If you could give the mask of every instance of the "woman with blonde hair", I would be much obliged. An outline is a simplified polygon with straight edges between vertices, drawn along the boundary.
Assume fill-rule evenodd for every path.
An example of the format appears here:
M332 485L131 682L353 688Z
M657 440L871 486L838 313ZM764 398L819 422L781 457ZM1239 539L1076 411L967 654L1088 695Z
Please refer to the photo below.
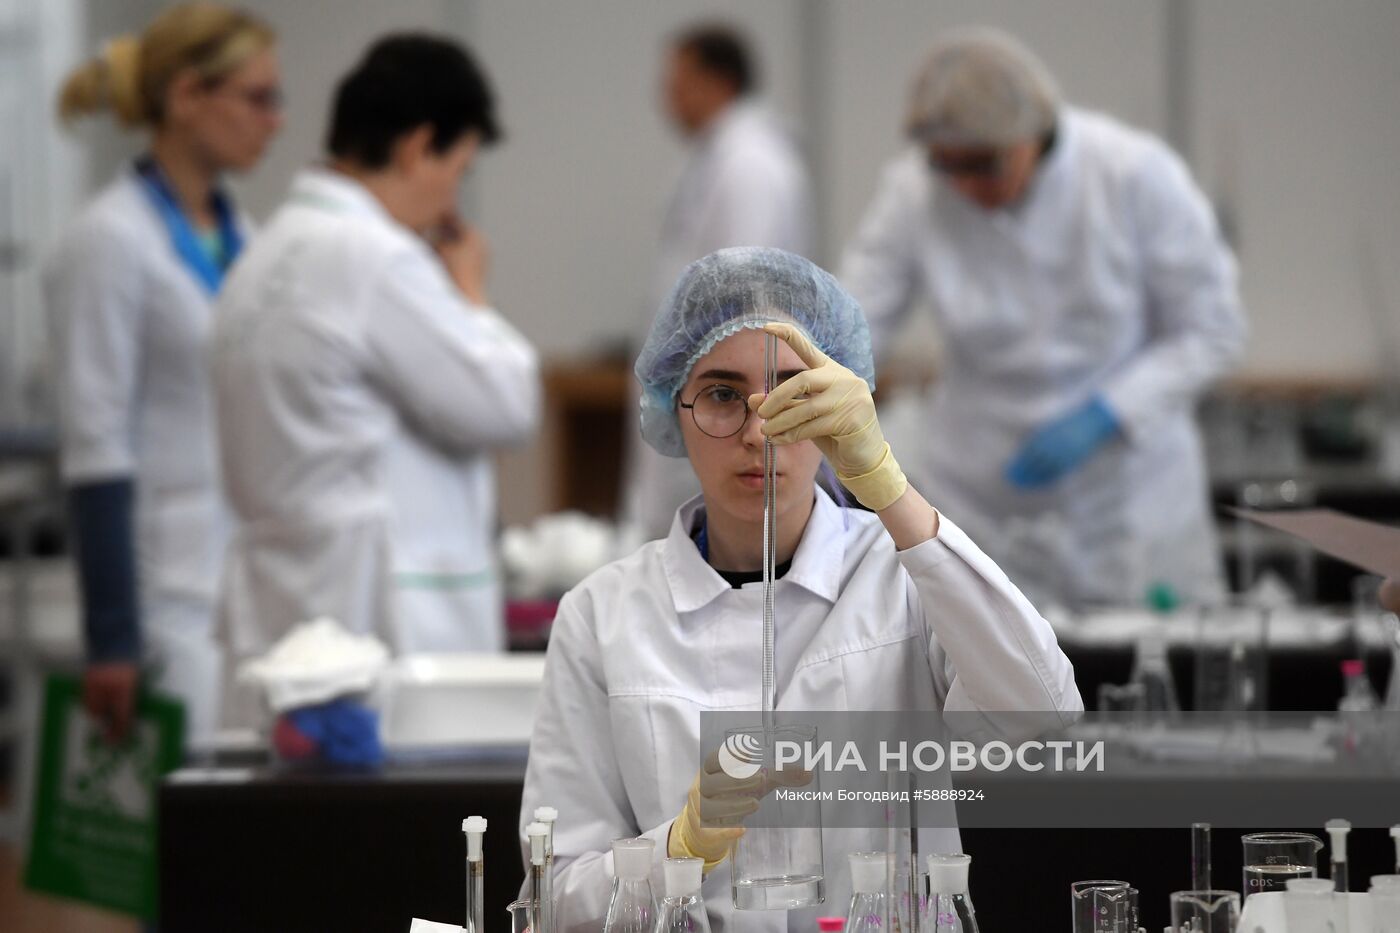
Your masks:
M110 110L122 125L149 133L149 147L93 200L65 233L46 267L45 293L56 353L62 470L67 489L82 600L88 666L84 678L84 703L115 739L127 732L142 661L150 665L157 688L184 701L188 736L210 735L217 723L220 665L211 625L227 524L218 473L205 354L215 295L244 242L248 226L220 185L222 174L254 168L283 120L274 33L268 25L246 13L212 3L186 3L163 11L140 36L115 39L68 77L57 105L63 119Z

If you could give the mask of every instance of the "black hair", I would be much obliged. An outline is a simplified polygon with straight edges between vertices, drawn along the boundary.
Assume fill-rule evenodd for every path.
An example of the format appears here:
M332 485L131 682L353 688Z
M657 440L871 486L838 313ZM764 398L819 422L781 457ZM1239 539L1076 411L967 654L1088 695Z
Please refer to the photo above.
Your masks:
M721 24L708 24L690 28L678 35L674 43L675 49L693 54L703 70L730 81L739 96L754 90L758 82L756 65L746 40L735 28Z
M356 67L340 81L336 91L326 146L332 156L349 159L369 169L386 166L395 140L425 124L432 128L431 147L436 153L448 150L470 131L478 132L484 145L496 142L502 135L496 116L494 96L485 74L467 49L452 41L424 34L395 34L376 40Z

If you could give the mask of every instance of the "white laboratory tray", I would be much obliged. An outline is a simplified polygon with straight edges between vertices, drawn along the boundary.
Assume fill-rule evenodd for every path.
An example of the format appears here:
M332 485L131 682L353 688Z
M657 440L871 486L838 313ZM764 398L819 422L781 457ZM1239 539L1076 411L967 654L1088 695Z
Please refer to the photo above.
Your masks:
M1320 933L1320 931L1308 931L1290 930L1285 917L1283 892L1268 892L1249 896L1245 901L1238 929L1239 933ZM1349 912L1349 928L1352 933L1362 933L1373 929L1370 895L1354 892L1347 895Z
M544 671L544 653L511 654L445 654L402 657L392 663L384 677L379 695L381 715L381 738L387 755L398 758L446 755L460 751L523 750L528 746Z

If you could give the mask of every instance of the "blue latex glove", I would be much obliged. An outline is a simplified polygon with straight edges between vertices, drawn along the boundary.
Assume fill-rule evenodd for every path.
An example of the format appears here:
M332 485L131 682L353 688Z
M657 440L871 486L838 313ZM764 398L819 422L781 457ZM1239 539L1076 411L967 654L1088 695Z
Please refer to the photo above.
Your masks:
M341 698L325 704L297 709L287 714L298 731L316 743L324 760L334 764L361 766L377 765L383 761L383 751L378 738L377 715L371 710L352 700Z
M1007 466L1005 472L1006 481L1021 489L1038 489L1054 483L1086 462L1100 447L1120 433L1117 419L1101 398L1096 396L1079 409L1037 429Z

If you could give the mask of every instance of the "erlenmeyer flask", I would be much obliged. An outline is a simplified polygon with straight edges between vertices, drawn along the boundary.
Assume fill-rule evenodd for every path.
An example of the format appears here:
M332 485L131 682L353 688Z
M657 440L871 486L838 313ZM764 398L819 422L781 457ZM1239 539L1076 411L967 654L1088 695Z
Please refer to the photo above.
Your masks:
M664 861L665 893L659 912L655 933L710 933L710 926L701 894L703 860L698 858L669 858Z
M614 867L614 879L612 892L604 924L604 933L654 933L653 926L655 902L650 881L651 864L654 851L654 841L644 838L615 840L612 844Z
M845 933L882 933L890 918L891 906L887 890L890 855L885 852L859 852L849 855L849 861L853 893L845 926Z
M927 860L931 895L928 928L932 933L977 933L978 929L968 890L968 876L971 857L965 854L930 855Z

